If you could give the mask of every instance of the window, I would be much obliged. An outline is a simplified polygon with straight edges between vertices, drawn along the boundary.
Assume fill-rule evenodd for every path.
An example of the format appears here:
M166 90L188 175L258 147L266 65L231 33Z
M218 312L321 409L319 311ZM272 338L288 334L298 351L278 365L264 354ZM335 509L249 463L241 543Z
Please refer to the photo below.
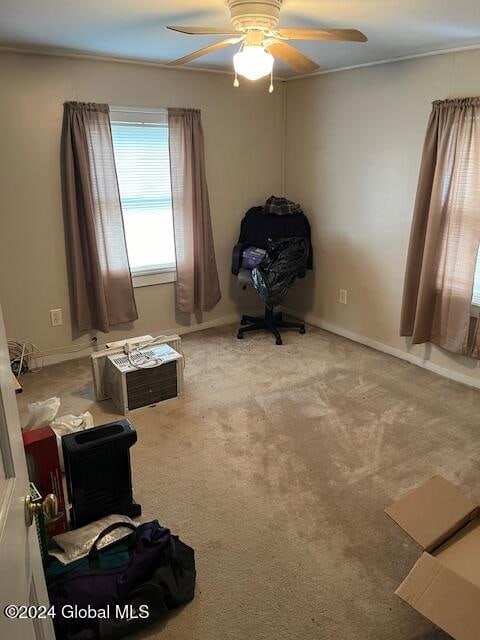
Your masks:
M475 273L474 280L474 285L472 299L472 305L480 307L480 251L478 251L477 256Z
M175 250L173 224L168 137L168 122L166 109L156 112L136 112L111 109L111 125L115 159L123 214L127 248L135 286L141 286L174 280L175 262Z

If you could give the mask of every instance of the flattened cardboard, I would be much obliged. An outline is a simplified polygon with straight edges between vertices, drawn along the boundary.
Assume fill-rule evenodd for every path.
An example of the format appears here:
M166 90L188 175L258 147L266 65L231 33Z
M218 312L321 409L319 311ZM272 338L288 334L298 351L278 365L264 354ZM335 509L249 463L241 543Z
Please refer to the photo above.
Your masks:
M425 550L430 551L439 545L476 515L476 503L464 495L452 484L440 476L435 476L420 487L416 489L389 507L385 511L391 518Z
M395 593L420 613L457 640L480 640L480 522L478 506L442 477L435 477L387 509L386 513L391 517L415 540L432 553L424 552Z

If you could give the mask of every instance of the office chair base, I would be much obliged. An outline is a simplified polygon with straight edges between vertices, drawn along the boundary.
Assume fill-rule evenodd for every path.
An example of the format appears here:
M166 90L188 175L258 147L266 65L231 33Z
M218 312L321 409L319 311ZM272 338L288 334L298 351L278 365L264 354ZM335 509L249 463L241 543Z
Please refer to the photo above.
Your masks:
M284 328L287 329L297 329L300 334L305 334L305 323L293 322L283 320L282 313L274 313L271 309L266 309L264 317L242 316L240 324L244 328L240 328L237 333L237 339L244 339L244 333L262 330L271 332L276 339L276 345L283 345L281 334L278 329Z

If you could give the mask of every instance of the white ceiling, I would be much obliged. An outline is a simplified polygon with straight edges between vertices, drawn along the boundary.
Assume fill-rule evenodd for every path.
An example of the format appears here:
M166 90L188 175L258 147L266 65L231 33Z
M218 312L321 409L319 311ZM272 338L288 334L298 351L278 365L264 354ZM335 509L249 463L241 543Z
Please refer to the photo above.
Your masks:
M163 63L222 39L209 36L189 36L167 31L164 25L230 26L227 0L0 0L0 46L42 49L62 49L105 56L154 61ZM480 44L480 0L284 0L279 26L357 28L370 38L367 44L332 42L298 42L297 47L321 65L321 71L447 49ZM200 59L190 66L217 69L231 69L233 50L229 48ZM290 70L278 64L281 75L288 75Z

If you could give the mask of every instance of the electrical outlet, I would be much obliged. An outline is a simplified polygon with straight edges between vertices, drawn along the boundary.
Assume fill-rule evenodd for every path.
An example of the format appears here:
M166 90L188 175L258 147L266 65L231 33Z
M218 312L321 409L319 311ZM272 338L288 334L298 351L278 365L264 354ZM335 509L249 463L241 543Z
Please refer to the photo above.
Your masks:
M347 290L343 289L340 289L339 292L339 303L342 304L347 304Z
M51 309L50 312L51 326L58 326L63 325L63 313L61 308L57 309Z

